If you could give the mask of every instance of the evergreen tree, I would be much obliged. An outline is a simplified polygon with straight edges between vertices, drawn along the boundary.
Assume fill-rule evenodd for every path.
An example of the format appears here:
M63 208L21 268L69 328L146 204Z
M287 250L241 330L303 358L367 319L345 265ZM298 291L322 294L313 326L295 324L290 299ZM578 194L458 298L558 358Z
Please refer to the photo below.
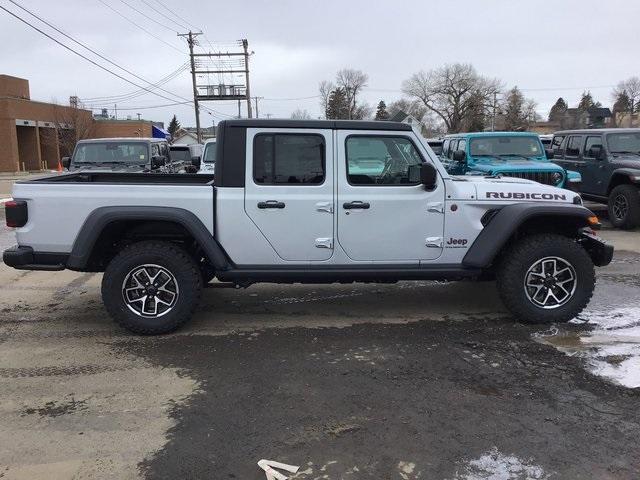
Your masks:
M325 115L327 119L350 119L350 105L344 90L339 87L331 91L328 100Z
M596 105L590 92L591 91L585 91L582 95L580 101L578 105L578 110L582 111L586 111Z
M562 122L565 114L568 108L567 102L561 97L555 102L550 111L548 120L551 122Z
M169 133L171 137L171 141L173 141L175 137L176 132L181 128L181 126L177 119L176 115L174 114L170 122L169 123L167 130Z
M509 91L504 101L502 110L504 114L504 130L511 131L522 130L526 128L527 124L527 120L525 110L525 105L526 101L524 96L520 90L516 86Z
M390 116L386 108L386 104L382 99L378 104L375 116L375 120L387 120L391 117Z

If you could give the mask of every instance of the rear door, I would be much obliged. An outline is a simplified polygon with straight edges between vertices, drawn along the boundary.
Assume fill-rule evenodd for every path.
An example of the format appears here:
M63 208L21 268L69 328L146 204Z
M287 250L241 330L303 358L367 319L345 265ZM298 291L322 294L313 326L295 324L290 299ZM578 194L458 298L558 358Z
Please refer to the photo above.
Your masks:
M337 135L337 176L338 184L337 207L337 237L341 247L351 260L371 262L378 261L418 264L420 260L430 260L440 257L443 247L444 213L444 186L441 179L433 191L427 191L421 183L410 175L410 167L423 163L425 158L408 132L392 132L366 133L355 131L339 131Z
M570 135L567 139L565 145L563 167L568 170L573 170L579 172L584 177L584 162L582 158L584 140L582 135ZM584 191L584 184L582 187L582 191Z
M245 212L262 233L280 258L287 261L321 261L330 259L333 252L334 232L333 139L331 130L247 129L247 165L245 181Z

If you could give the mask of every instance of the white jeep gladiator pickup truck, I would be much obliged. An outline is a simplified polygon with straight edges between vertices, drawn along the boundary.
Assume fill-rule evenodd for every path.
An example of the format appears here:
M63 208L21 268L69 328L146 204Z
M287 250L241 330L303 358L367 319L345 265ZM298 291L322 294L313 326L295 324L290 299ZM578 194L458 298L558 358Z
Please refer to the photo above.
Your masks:
M4 263L18 269L104 272L101 295L108 312L122 326L139 334L156 334L173 331L192 317L204 284L214 279L244 287L259 282L389 282L431 279L495 279L505 306L519 319L529 322L564 322L576 316L589 302L595 285L594 267L610 263L614 249L598 238L591 229L599 221L574 192L519 179L449 176L425 141L407 125L390 122L342 121L237 120L219 122L215 177L204 175L148 175L133 173L78 172L15 183L12 202L6 204L7 225L15 227L18 245L4 252Z

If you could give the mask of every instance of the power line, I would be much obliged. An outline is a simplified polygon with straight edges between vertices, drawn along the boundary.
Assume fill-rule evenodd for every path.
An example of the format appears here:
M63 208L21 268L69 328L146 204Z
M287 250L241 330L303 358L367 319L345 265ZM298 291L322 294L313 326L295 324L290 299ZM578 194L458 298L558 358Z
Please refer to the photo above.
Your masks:
M98 1L128 22L132 24L142 31L166 45L182 54L184 54L183 50L182 50L168 42L164 40L150 31L141 26L114 8L103 0L98 0Z
M155 0L158 4L165 8L165 9L171 13L176 17L182 21L187 25L193 27L197 30L201 30L202 29L196 27L166 5L166 4L159 0ZM187 30L189 29L188 27Z
M97 67L126 82L155 95L170 101L176 100L153 91L146 87L142 86L111 70L70 47L42 30L8 9L1 5L0 8L18 20L25 24L69 51L82 58ZM176 97L185 100L190 103L194 103L192 101L178 95L172 94ZM212 110L211 111L219 115L229 116Z
M164 18L172 22L180 27L180 29L189 29L189 27L184 25L184 24L178 22L169 16L159 10L151 3L146 0L139 0L143 3L149 8L155 12L159 14Z
M141 11L136 8L126 1L124 0L120 0L121 2L139 14L153 22L169 30L169 31L176 32L176 30L171 27L170 27L163 23L158 21L152 17Z
M119 69L148 84L153 86L154 84L126 68L121 66L115 62L100 53L66 33L59 28L44 19L31 11L23 7L13 0L8 0L13 4L48 26L54 30L75 43L85 49ZM187 99L180 96L172 92L166 90L162 88L157 88L160 90L168 94L187 100ZM144 87L143 89L150 92L152 91Z

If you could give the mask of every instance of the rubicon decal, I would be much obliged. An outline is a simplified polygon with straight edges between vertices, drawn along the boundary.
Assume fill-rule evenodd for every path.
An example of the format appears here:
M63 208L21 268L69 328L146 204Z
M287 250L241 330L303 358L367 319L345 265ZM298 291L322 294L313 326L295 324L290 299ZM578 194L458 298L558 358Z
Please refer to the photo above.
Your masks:
M553 200L557 201L566 200L566 194L546 193L504 192L486 192L486 198L503 199L508 199L521 200L525 199L538 200Z

